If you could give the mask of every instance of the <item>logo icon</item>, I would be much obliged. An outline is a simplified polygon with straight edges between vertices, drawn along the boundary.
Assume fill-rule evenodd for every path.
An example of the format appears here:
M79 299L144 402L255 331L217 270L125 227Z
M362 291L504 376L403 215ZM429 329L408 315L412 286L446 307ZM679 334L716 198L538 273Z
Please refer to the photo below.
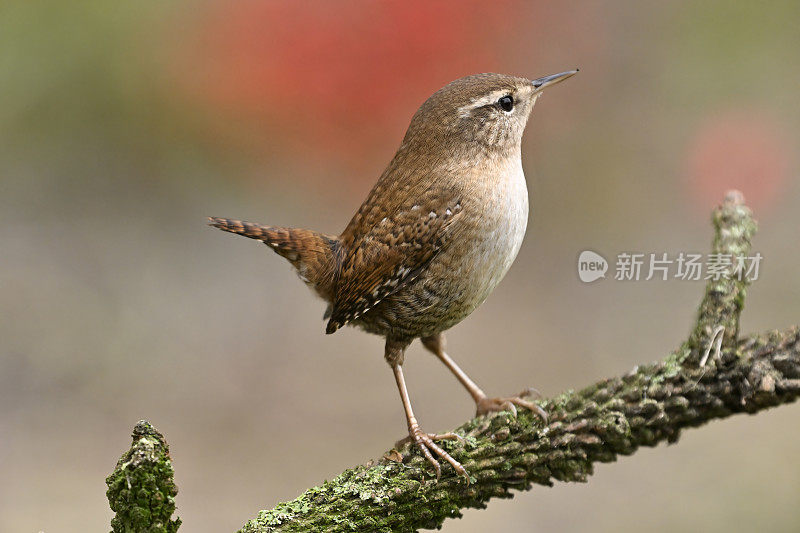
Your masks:
M585 283L589 283L601 278L605 278L605 274L608 269L608 263L604 257L590 250L581 251L578 261L578 275L581 281Z

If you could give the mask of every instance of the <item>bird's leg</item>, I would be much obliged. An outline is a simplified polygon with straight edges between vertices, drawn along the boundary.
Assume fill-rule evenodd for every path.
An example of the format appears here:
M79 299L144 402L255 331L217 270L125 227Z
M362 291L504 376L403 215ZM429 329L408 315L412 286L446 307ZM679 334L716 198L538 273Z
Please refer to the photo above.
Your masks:
M543 420L547 422L547 414L543 409L534 403L522 398L536 392L534 389L527 389L516 396L499 398L489 398L469 377L444 350L445 344L445 337L442 333L421 339L424 346L438 357L468 391L476 403L476 417L490 412L508 410L516 416L518 406L528 409L540 416Z
M412 440L435 469L437 480L441 474L441 467L438 461L433 455L434 454L445 460L455 469L457 473L469 479L469 475L461 464L442 448L436 444L435 440L450 440L461 439L455 433L435 434L428 434L421 430L412 409L402 370L404 352L406 345L387 341L385 358L392 368L400 394L407 420L409 435L408 439Z

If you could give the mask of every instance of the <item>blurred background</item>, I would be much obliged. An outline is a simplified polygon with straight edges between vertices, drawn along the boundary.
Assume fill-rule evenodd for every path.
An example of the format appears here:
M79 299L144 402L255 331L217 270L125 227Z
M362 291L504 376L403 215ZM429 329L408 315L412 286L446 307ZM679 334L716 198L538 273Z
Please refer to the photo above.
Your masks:
M764 255L759 279L748 292L742 332L788 327L800 320L799 176L800 2L709 2L379 1L33 2L5 0L0 12L0 532L62 532L107 531L110 518L104 484L138 419L148 418L170 441L180 492L176 501L187 532L234 531L259 511L387 450L406 430L401 406L379 339L350 328L326 337L321 304L297 279L286 262L258 244L205 227L205 216L214 215L340 232L393 154L417 105L443 84L469 73L495 71L534 77L580 67L580 75L546 92L530 121L522 149L533 209L526 242L506 279L482 307L449 334L450 354L491 394L511 393L532 384L547 396L662 358L686 338L702 293L702 281L579 282L576 271L577 254L591 248L612 260L619 252L707 252L711 236L709 213L727 188L741 188L762 226L753 247ZM800 525L800 406L792 405L752 417L740 416L685 433L678 446L659 446L598 468L588 484L540 487L444 524L445 532L512 531L796 531ZM417 414L428 432L449 430L472 414L473 403L447 371L416 343L407 354L406 374Z

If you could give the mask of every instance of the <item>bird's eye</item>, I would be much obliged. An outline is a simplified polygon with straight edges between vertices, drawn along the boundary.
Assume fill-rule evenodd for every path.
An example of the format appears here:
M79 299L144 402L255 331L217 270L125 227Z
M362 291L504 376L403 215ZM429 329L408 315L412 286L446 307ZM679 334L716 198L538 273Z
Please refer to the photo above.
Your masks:
M514 100L511 95L507 95L502 97L497 101L497 105L502 109L507 112L512 112L514 105Z

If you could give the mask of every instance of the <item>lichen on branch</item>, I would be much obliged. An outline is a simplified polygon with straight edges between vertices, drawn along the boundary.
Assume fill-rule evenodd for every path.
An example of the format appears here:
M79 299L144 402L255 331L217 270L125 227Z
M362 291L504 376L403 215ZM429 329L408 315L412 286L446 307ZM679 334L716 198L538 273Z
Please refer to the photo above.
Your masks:
M736 274L730 271L730 275L708 280L703 300L699 308L695 327L688 341L690 347L694 350L695 362L700 362L696 355L704 355L703 348L713 341L716 335L720 335L720 345L731 349L735 344L739 331L739 319L744 303L748 278L740 272ZM751 247L751 241L758 227L750 210L744 203L744 198L739 191L729 191L726 195L723 204L712 212L712 223L715 229L711 253L719 257L728 257L734 262L739 259L748 257Z
M142 420L135 425L132 435L133 442L130 449L122 455L111 475L106 479L108 500L111 508L116 514L111 523L112 533L176 533L180 524L180 518L170 519L175 509L175 500L178 490L174 482L174 473L169 454L169 449L165 439L149 422Z

